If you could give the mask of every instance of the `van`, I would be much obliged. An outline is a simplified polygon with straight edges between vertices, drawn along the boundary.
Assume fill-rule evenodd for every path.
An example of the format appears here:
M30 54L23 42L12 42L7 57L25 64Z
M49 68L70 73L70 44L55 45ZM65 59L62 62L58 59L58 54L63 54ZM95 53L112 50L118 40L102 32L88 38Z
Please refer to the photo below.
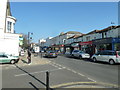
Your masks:
M93 55L91 58L94 62L99 61L107 62L112 65L116 63L120 63L120 51L104 50L102 51L100 51Z

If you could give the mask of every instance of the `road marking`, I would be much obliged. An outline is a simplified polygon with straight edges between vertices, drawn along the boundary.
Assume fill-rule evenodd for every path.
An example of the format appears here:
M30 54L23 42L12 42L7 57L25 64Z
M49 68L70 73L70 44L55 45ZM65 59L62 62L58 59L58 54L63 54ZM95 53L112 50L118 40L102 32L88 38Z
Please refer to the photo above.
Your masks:
M63 66L55 63L56 62L51 62L51 65L58 68L58 66L62 67L62 68L70 71L81 76L85 77L90 80L94 82L96 82L96 81L80 73L75 71L76 70L73 70L69 68Z
M96 82L71 82L69 83L64 83L52 86L50 87L53 88L58 88L67 86L71 85L80 84L92 84L93 83L94 84Z
M36 72L26 73L14 75L15 77L28 75L31 74L36 74L45 72L49 71L50 72L60 70L64 68L57 68L59 69L48 70L40 71Z
M90 80L94 82L96 82L96 81L90 78L87 78Z
M67 83L64 83L56 85L50 86L52 88L57 88L69 86L76 85L81 84L79 85L90 84L98 84L98 87L100 85L107 86L111 86L111 88L115 87L118 88L118 85L108 83L98 82L71 82ZM80 88L80 87L79 86L79 88ZM96 88L97 88L97 87L96 86ZM106 88L107 88L107 87L106 86Z

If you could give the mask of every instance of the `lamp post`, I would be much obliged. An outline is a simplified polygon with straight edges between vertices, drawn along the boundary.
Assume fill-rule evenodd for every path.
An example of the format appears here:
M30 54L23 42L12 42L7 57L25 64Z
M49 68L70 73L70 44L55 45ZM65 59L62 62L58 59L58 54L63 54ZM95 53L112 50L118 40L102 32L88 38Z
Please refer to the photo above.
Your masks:
M31 39L33 38L29 36L34 34L32 32L28 32L28 49L30 49L30 39Z

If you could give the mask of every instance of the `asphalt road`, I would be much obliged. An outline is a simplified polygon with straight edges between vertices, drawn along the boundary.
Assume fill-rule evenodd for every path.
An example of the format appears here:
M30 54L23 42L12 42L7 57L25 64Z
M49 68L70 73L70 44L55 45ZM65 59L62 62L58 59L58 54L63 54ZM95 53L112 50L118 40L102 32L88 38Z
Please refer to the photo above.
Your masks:
M74 87L80 87L81 84L81 88L84 83L84 87L86 84L87 86L90 85L92 86L99 85L95 83L98 83L103 85L107 85L111 87L116 87L118 84L118 66L120 65L110 65L106 63L99 63L101 62L96 63L92 62L89 60L80 60L75 58L71 58L62 56L58 56L57 58L46 58L51 62L48 64L39 65L31 66L27 66L19 67L19 65L10 65L8 66L13 68L2 68L2 87L5 88L41 88L45 88L46 86L46 72L49 71L50 73L49 77L50 81L49 83L51 88L63 87L67 87L68 86L73 88ZM98 86L101 87L103 86ZM80 86L77 86L78 85Z

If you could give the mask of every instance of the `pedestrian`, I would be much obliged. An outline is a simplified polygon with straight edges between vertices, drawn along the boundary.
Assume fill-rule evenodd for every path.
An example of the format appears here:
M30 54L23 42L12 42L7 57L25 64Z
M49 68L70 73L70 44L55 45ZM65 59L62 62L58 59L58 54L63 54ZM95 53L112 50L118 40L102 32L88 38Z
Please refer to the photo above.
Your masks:
M31 53L29 49L28 50L28 55L27 60L28 58L28 64L32 63L31 62Z

